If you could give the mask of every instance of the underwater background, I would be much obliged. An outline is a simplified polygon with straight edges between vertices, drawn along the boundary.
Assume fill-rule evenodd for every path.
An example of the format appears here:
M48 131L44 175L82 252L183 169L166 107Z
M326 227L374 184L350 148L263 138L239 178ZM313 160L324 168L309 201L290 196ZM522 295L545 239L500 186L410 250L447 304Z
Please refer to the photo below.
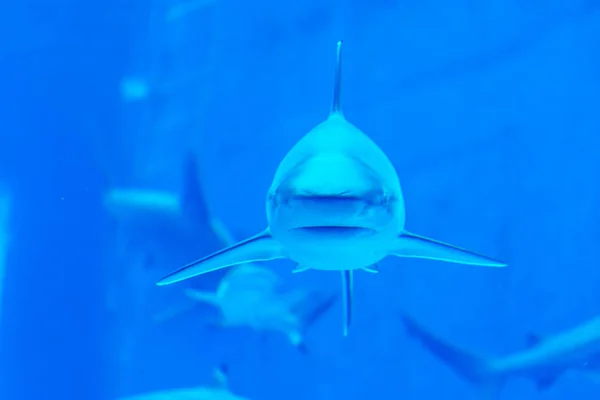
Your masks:
M0 122L0 399L170 399L222 399L219 394L150 396L154 392L190 387L214 387L214 368L226 365L228 391L248 399L481 399L480 391L408 336L401 317L406 312L446 340L492 357L523 350L530 335L553 336L600 314L600 156L600 2L591 0L557 1L468 1L330 0L291 2L220 0L146 0L50 3L31 0L5 3L0 18ZM355 273L353 322L348 337L342 337L342 306L339 299L306 329L306 351L299 351L281 334L218 326L219 314L211 305L190 303L182 288L215 291L225 272L219 271L163 288L154 284L163 274L224 247L215 224L217 218L237 241L265 228L265 196L280 160L303 135L328 116L332 95L336 42L344 39L343 114L379 145L396 167L405 196L408 229L506 261L508 268L489 268L405 258L385 258L378 274ZM112 209L107 199L117 188L138 188L185 195L191 179L198 180L193 228L145 218L144 210ZM540 388L530 379L510 379L499 392L502 399L600 399L600 375L566 370L550 387ZM293 262L273 261L266 265L281 279L285 291L301 290L339 296L340 285L337 273L314 270L292 275ZM176 196L158 205L179 212Z

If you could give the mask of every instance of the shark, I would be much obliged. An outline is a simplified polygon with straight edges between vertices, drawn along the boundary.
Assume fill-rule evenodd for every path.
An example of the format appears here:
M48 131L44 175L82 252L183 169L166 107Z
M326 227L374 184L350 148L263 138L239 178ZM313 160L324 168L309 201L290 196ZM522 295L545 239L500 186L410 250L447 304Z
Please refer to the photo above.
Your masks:
M335 301L337 296L327 296L317 291L301 290L281 290L281 281L278 275L270 269L256 264L247 263L233 267L227 275L222 278L217 291L211 292L189 289L185 291L188 296L195 300L207 303L219 309L222 317L216 321L215 325L222 327L239 327L246 326L262 334L269 332L277 332L285 335L291 344L304 354L308 352L304 338L306 330L316 322L331 306Z
M534 381L538 389L546 389L552 386L562 374L569 370L581 372L597 381L600 368L600 315L577 326L552 336L529 335L528 346L522 350L500 357L485 357L455 345L444 340L427 329L410 316L403 314L402 318L407 329L408 334L417 340L431 353L450 367L456 373L491 397L496 397L507 379L520 377L529 379Z
M328 117L305 134L282 159L275 173L266 197L267 228L255 235L203 258L190 263L168 274L158 281L157 286L166 285L242 263L283 259L289 259L296 263L295 272L310 270L338 271L341 277L343 298L343 335L347 336L352 320L353 272L360 269L377 274L379 262L388 256L419 258L490 267L505 267L505 263L471 251L409 232L405 228L406 215L403 194L396 170L384 152L360 129L345 118L341 105L342 73L342 41L337 42L332 104Z
M206 386L163 390L116 398L119 400L248 400L247 398L237 395L230 391L228 384L227 369L225 365L214 369L212 385Z

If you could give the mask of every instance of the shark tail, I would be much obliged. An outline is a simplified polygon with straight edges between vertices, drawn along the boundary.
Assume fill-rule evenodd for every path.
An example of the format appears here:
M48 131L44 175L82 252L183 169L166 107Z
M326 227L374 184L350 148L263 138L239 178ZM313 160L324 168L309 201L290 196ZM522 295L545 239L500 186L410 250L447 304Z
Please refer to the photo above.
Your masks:
M493 367L493 360L485 358L453 345L436 336L427 330L414 320L406 315L402 315L403 321L409 335L419 341L425 348L451 368L458 375L473 385L477 387L484 399L496 399L500 390L504 383L504 379Z

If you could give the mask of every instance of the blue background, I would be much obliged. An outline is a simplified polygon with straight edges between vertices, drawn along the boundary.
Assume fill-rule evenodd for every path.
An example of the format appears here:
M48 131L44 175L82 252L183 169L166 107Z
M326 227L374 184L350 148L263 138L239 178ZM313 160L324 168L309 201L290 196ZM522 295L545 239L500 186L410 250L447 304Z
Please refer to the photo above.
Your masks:
M417 3L388 0L310 1L294 3L208 0L186 16L168 18L176 2L156 0L149 2L42 3L37 1L5 3L0 18L0 177L12 193L11 239L2 302L0 378L0 399L107 399L137 391L210 383L211 368L224 357L231 366L231 390L250 399L475 398L478 393L406 335L398 315L405 310L449 340L490 356L521 350L530 331L550 336L596 315L600 306L598 255L600 170L600 4L594 1ZM350 337L342 339L340 303L309 331L310 354L302 357L281 338L262 342L249 331L208 333L192 317L159 336L138 363L161 366L123 377L116 365L120 325L106 306L106 290L114 279L107 264L115 232L101 201L103 191L118 184L140 184L175 191L183 153L191 148L199 154L207 204L240 238L264 228L264 197L279 161L298 139L326 116L330 106L335 42L344 38L343 112L384 150L395 165L403 185L410 230L507 261L508 269L490 269L406 259L385 259L379 275L356 274L355 321ZM550 390L540 393L526 380L510 380L502 392L505 399L598 399L600 386L582 375L567 372ZM289 276L292 263L276 262L273 267L297 287L315 287L332 293L339 290L338 275L315 271ZM146 78L153 93L144 103L124 103L118 86L127 75Z

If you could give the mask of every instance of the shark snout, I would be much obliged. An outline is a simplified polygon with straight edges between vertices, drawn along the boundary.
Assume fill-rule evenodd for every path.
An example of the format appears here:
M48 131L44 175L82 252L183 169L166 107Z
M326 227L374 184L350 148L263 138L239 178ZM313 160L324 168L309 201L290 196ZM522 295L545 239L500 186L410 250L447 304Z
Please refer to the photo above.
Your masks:
M319 210L324 213L337 212L345 212L350 214L361 211L367 205L360 197L341 194L339 195L298 195L289 197L286 202L286 206L296 208L311 209L316 211Z
M359 196L363 193L372 190L374 185L378 185L378 180L370 168L354 158L343 154L333 153L318 155L308 158L291 170L281 187L286 188L298 195L336 199L342 197L347 198Z
M267 201L268 216L271 226L282 231L309 228L342 228L378 230L386 227L393 217L394 209L394 197L389 189L385 187L369 167L351 157L335 153L314 156L304 160L286 174L283 179L271 188Z
M391 216L387 199L381 192L374 193L370 192L359 194L341 193L337 194L297 193L283 191L272 196L271 201L272 214L276 219L278 223L285 226L287 230L302 228L314 228L337 227L376 229L388 222Z

